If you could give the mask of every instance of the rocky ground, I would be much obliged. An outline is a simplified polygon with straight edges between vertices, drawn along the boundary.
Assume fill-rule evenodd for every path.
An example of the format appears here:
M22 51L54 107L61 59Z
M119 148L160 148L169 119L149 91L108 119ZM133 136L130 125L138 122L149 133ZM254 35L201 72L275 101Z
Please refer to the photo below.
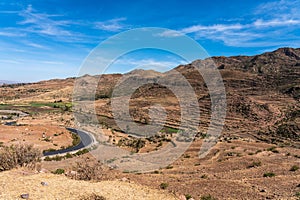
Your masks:
M153 200L157 199L176 200L175 196L165 191L161 191L149 188L136 183L130 183L126 181L118 180L112 181L92 182L72 180L62 175L56 175L49 173L42 173L34 174L30 172L23 171L20 169L0 173L0 199L10 200L21 199L21 195L25 196L28 195L30 199L39 199L43 200L54 199L68 199L72 200L97 199L114 199L118 200L129 199L142 199Z
M181 73L189 82L195 91L200 107L200 123L197 136L189 149L170 166L148 173L130 173L104 167L96 181L111 181L95 183L71 180L61 175L52 175L51 172L63 168L67 174L75 170L77 162L84 163L88 157L91 164L96 163L93 157L89 154L57 161L43 161L36 170L49 172L23 175L20 170L0 173L1 187L0 197L15 199L22 193L28 191L34 199L42 199L46 193L60 199L59 195L65 194L77 198L79 188L84 186L86 192L102 195L108 199L121 199L127 195L128 199L150 199L186 198L202 199L209 198L228 199L300 199L300 149L300 110L299 105L300 49L284 48L272 52L254 56L214 57L212 59L220 71L226 90L227 113L222 133L217 143L205 158L199 159L198 154L201 144L206 137L207 129L210 122L211 102L207 87L201 75L195 70L194 66L209 61L196 61L188 65L183 65L164 73L152 71L136 70L127 74L129 82L133 83L146 80L181 85L173 78L174 70ZM116 98L112 94L113 89L121 78L120 74L93 76L87 75L77 80L73 78L38 82L40 83L4 85L0 87L1 99L0 110L20 110L30 115L15 119L13 115L3 118L0 127L0 140L2 146L20 142L30 143L42 150L61 147L72 143L72 139L63 127L76 127L80 123L91 123L90 113L93 109L92 104L84 104L85 107L77 107L78 100L88 102L92 100L74 95L76 102L72 102L73 88L74 83L87 89L80 91L87 95L90 94L89 84L97 80L96 103L96 112L99 125L110 143L134 153L144 153L158 150L164 147L177 132L180 122L180 108L176 96L167 88L156 83L148 84L138 88L130 98L130 113L133 120L142 126L150 123L149 109L151 106L160 104L166 109L167 119L164 129L151 138L140 138L129 137L115 122L110 103ZM13 177L17 177L20 189L12 190ZM39 183L48 177L49 187L42 187ZM5 126L6 121L16 121L19 126ZM80 118L74 119L73 112L79 113ZM52 194L48 188L55 190ZM98 186L104 190L96 190ZM157 123L164 123L158 119ZM69 186L63 183L70 182ZM116 187L107 186L110 184Z

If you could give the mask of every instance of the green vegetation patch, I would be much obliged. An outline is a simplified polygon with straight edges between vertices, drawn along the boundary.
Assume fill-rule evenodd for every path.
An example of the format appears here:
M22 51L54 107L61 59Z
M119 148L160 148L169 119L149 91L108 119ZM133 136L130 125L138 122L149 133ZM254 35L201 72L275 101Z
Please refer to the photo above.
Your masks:
M38 107L38 108L47 106L48 107L55 108L59 108L63 110L64 111L70 111L73 106L73 104L69 102L31 102L30 105L32 107Z
M205 196L201 196L200 200L217 200L217 199L210 195L203 195Z
M0 104L0 110L4 110L9 109L13 106L10 104Z
M279 153L279 152L276 148L275 146L268 148L267 151L270 151L274 153Z
M295 171L299 170L299 166L295 165L291 167L290 171L296 172Z
M73 138L72 145L73 146L77 146L81 141L80 137L76 134L75 133L71 133L72 135L72 140Z
M60 168L58 169L57 169L51 173L55 174L64 174L65 172L65 170Z
M264 173L263 177L275 177L275 173L271 172L266 172L268 173Z
M164 133L170 133L168 134L172 133L176 133L180 130L179 129L170 127L166 127L162 129L161 132Z
M168 183L161 183L160 186L161 189L167 189L168 185L169 187Z
M255 161L249 165L248 166L247 168L251 168L258 167L262 165L261 161Z

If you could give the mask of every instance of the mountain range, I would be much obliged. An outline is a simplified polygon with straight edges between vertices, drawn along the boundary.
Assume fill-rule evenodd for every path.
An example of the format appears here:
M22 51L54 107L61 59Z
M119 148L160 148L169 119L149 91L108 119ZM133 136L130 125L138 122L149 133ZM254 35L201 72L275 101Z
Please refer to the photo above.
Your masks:
M219 70L225 86L227 99L227 113L223 133L230 136L237 136L246 135L270 142L283 142L288 141L292 143L300 141L300 132L299 119L300 111L299 107L300 91L300 48L281 48L274 51L252 56L213 57L211 58ZM74 83L82 88L89 95L89 82L98 82L97 90L95 95L96 101L96 112L109 127L119 129L114 122L111 107L111 101L113 90L123 75L127 77L127 82L135 82L147 80L161 80L177 85L173 75L174 70L182 74L191 85L196 93L201 111L201 118L198 132L206 132L210 119L211 101L207 87L201 75L194 67L195 63L207 62L203 60L198 60L186 65L181 65L167 72L162 73L151 70L135 70L124 75L118 74L109 74L93 76L88 75L78 78L58 79L34 83L5 85L0 88L3 102L12 100L25 102L42 101L72 101ZM130 102L130 113L134 121L144 123L150 120L148 113L149 108L154 104L160 104L165 107L167 114L166 126L174 128L180 126L180 108L175 95L167 88L156 83L142 85L132 94Z

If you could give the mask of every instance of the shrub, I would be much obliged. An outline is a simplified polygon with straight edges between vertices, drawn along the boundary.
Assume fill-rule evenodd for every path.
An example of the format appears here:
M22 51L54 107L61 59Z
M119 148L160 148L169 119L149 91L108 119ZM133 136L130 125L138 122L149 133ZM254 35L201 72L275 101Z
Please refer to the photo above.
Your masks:
M64 156L67 158L72 158L74 156L72 154L68 153Z
M247 168L252 168L261 166L261 161L254 161L254 162L250 164Z
M103 171L103 167L101 163L89 163L87 158L84 161L80 162L77 163L74 170L75 171L77 172L75 176L71 176L71 178L78 180L87 180L85 181L92 180L101 180L104 174Z
M56 156L52 158L52 160L59 161L60 161L65 157L57 155Z
M106 198L104 197L93 193L93 194L85 196L80 197L80 200L106 200Z
M263 177L274 177L275 175L275 173L271 172L266 172L268 173L264 173Z
M190 158L191 156L187 154L184 154L184 158Z
M71 133L72 135L72 140L73 138L72 145L73 146L77 146L81 141L80 137L76 134L75 133Z
M168 169L172 169L174 167L171 165L169 165L165 168Z
M208 175L204 174L203 175L202 174L200 178L205 179L209 178L208 177Z
M295 197L296 195L297 199L300 199L300 192L296 192Z
M270 151L274 153L279 153L279 152L276 148L275 146L268 148L267 151Z
M87 153L90 151L87 149L83 149L78 151L73 155L79 156Z
M234 156L235 152L229 152L225 154L227 155L225 156Z
M215 200L217 199L213 197L209 194L210 195L201 196L201 198L199 199L204 200Z
M161 183L160 186L161 189L165 189L169 186L168 183Z
M257 154L261 152L262 152L262 150L258 150L254 153Z
M298 170L299 168L299 166L295 165L291 167L290 171L294 171L293 172Z
M48 156L47 155L44 159L44 161L52 161L52 159Z
M56 151L56 149L51 148L43 150L43 153L52 152Z
M48 137L44 138L43 140L47 142L51 142L50 138Z
M190 194L185 194L185 198L188 200L193 198L192 197Z
M60 168L58 169L57 169L53 172L51 173L56 174L64 174L65 172L65 170Z
M25 166L30 164L34 164L40 160L42 154L41 153L38 149L33 148L33 145L30 145L21 144L17 145L13 145L9 147L3 146L0 150L0 161L1 159L0 166L0 171L2 171L9 170L18 166Z

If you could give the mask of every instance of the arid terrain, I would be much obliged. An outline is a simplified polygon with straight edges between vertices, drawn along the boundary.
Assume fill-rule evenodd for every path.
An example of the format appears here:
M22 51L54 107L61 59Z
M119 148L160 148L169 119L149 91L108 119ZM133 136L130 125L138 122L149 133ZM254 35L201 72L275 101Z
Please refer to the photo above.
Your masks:
M163 129L150 138L138 138L128 135L115 123L111 103L115 97L112 93L122 74L112 74L92 76L88 75L78 78L58 79L34 83L4 84L0 87L0 140L1 146L24 143L33 145L41 151L52 151L76 145L77 138L65 128L69 127L84 128L91 132L96 131L96 127L100 128L103 134L109 138L107 142L134 153L154 152L164 147L178 133L180 125L180 106L176 96L166 87L159 84L160 81L176 85L173 75L175 71L181 73L193 88L197 97L200 109L199 127L191 145L183 155L169 166L146 173L133 173L103 166L90 178L81 178L88 181L76 180L72 175L79 173L77 163L84 163L93 166L100 165L90 153L49 158L37 163L31 170L22 168L0 172L0 199L18 199L22 193L31 193L31 199L81 199L83 194L97 194L109 199L281 199L300 199L300 49L282 48L275 51L253 56L213 57L211 59L220 71L225 86L227 107L226 117L222 133L216 144L205 158L199 159L198 154L204 139L210 137L207 132L210 121L212 103L208 89L201 75L193 66L207 62L206 60L199 60L187 65L181 65L170 71L162 73L149 70L135 70L126 74L128 83L149 80L156 82L141 86L132 95L130 101L130 114L133 120L142 126L149 124L151 119L148 110L154 105L159 104L163 106L167 114ZM96 122L92 122L90 116L91 104L83 104L88 107L77 107L78 102L94 100L85 98L90 92L89 83L94 81L98 82L95 99ZM74 83L86 89L80 94L88 94L81 96L73 95ZM58 169L64 170L61 175L51 174ZM50 186L43 187L39 184L45 180ZM23 116L14 111L21 111L27 115ZM75 120L73 113L77 113L79 117ZM80 124L88 124L88 127L80 127ZM3 110L13 111L8 113Z

